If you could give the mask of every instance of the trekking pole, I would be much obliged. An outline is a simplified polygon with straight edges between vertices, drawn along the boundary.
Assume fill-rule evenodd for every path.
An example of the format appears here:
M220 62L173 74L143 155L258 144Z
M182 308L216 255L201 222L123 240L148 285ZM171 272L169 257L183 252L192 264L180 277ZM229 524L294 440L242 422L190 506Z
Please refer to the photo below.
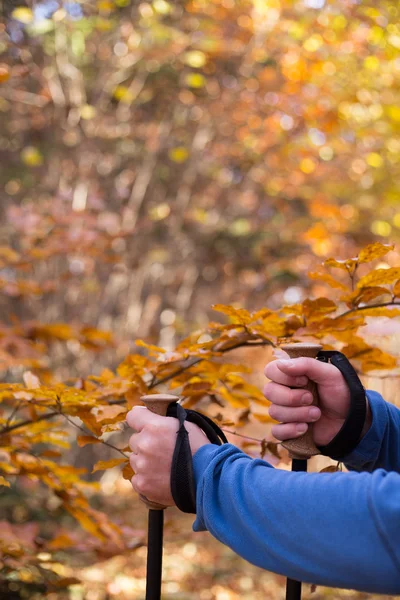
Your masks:
M308 429L304 435L298 438L282 442L282 445L289 451L289 455L292 460L292 471L307 471L307 461L310 457L320 453L313 440L312 424L308 424ZM280 347L292 358L306 357L316 358L318 353L322 349L322 345L311 343L295 343L291 344L285 344ZM288 578L286 588L286 600L301 600L301 589L302 583ZM312 381L309 381L305 388L312 393L313 399L312 405L318 405L319 401L316 384Z
M161 600L162 571L163 537L164 512L165 506L148 500L144 495L139 496L149 509L148 522L148 542L147 559L146 582L146 593L145 600ZM171 402L176 402L179 398L173 395L165 394L155 394L141 397L141 399L150 411L161 416L166 416L168 407Z

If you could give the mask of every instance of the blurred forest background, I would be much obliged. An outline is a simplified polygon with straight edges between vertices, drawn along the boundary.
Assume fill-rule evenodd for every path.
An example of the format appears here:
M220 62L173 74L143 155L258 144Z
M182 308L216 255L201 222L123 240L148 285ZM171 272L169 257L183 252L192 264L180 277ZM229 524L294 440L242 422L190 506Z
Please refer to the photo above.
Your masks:
M156 0L144 3L134 0L38 1L2 0L0 31L0 304L2 313L0 363L3 381L13 381L27 368L40 370L42 381L67 380L115 368L134 348L138 337L171 351L182 338L216 318L211 306L218 302L253 310L297 303L326 291L324 280L309 275L330 255L342 260L357 254L360 248L374 241L400 243L400 9L397 0ZM165 564L172 576L164 598L216 600L283 598L282 580L250 567L204 534L190 534L191 520L176 515L169 525L173 541ZM73 600L131 599L143 597L144 557L140 548L133 558L119 558L116 567L91 567L86 574L86 587L73 586L67 596ZM145 511L130 494L129 485L106 472L102 480L104 497L114 511L128 511L132 505L144 524ZM260 387L267 350L238 353L242 363L251 360L258 373L254 381ZM389 379L368 378L365 383L395 399L399 381L392 375ZM399 340L383 326L370 332L384 335L380 347L399 354ZM15 515L1 495L0 499L15 523L25 523L28 512L23 502ZM382 268L394 267L400 256L394 250L377 265ZM318 589L310 598L323 598L329 593ZM51 341L51 350L44 354L41 344ZM55 600L62 596L53 591L48 597ZM115 506L118 492L124 500Z

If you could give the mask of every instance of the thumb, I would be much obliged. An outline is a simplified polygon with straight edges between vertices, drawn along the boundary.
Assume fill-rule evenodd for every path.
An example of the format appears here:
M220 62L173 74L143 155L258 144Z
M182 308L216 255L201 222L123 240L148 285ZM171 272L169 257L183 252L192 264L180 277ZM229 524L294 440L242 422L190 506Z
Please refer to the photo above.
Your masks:
M276 364L279 370L286 375L291 376L306 376L310 379L318 384L330 384L336 382L338 377L341 378L341 373L336 367L328 363L325 363L309 357L302 357L286 360L278 360Z
M144 427L150 423L158 423L160 419L164 419L164 418L152 412L145 407L141 406L135 406L127 413L126 417L126 421L130 427L136 431L136 432L140 432Z

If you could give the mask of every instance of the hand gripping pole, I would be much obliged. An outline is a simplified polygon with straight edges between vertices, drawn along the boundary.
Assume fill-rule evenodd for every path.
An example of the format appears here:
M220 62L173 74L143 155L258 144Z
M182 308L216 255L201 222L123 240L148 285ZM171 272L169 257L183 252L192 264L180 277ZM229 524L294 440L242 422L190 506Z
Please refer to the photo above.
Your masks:
M149 509L148 526L148 543L147 560L146 583L146 600L160 600L161 596L162 570L163 535L164 513L165 506L148 500L144 495L139 496ZM164 394L155 394L141 397L141 399L150 411L161 416L166 416L168 407L171 402L175 402L180 399L174 395Z
M292 471L307 471L307 459L313 456L321 453L314 443L313 439L312 424L309 424L306 433L300 437L282 442L282 445L287 449L292 460ZM291 344L285 344L280 347L292 358L306 357L316 358L318 353L322 349L322 345L311 343L295 343ZM300 600L301 596L301 582L296 581L291 579L287 579L286 594L286 600ZM309 381L305 388L311 392L313 397L312 405L318 406L319 402L316 383Z

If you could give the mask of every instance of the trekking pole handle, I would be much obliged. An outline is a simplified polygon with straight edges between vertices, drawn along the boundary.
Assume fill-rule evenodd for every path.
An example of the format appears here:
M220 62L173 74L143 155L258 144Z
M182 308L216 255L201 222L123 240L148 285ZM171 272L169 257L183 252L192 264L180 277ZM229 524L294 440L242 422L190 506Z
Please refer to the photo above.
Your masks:
M315 445L313 438L312 424L308 424L308 428L305 434L299 437L282 442L282 446L289 450L289 454L292 459L307 459L312 456L320 454L320 450ZM322 348L321 344L309 343L292 343L283 345L279 347L286 352L291 359L294 358L305 357L316 358L318 353ZM319 406L319 400L316 383L310 380L304 388L312 393L313 399L312 405Z
M167 394L154 394L152 395L146 395L141 397L141 399L144 403L147 409L152 412L161 416L167 416L168 405L179 400L178 396ZM157 503L149 500L143 495L139 494L141 500L146 504L147 508L154 510L163 510L167 507Z

